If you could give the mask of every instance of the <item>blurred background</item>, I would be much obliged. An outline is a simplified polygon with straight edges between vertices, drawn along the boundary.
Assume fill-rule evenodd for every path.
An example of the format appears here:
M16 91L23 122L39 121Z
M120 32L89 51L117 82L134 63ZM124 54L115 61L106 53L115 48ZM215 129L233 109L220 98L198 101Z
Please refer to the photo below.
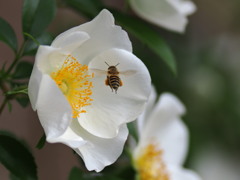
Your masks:
M169 45L173 52L177 62L177 76L174 75L165 64L153 53L132 36L129 37L133 42L134 53L144 61L150 72L152 77L152 81L156 88L159 94L166 91L174 93L180 98L187 108L187 113L183 118L189 129L190 133L190 138L189 153L186 162L186 167L193 169L198 172L203 179L208 180L240 180L240 174L240 98L240 23L239 19L240 15L240 0L193 0L197 7L197 11L189 17L189 23L184 34L174 33L152 25L152 28L156 29ZM0 130L6 130L14 133L17 137L26 141L34 155L38 166L38 175L40 180L56 179L59 180L66 180L70 171L73 166L79 166L78 160L71 149L61 144L46 144L44 148L40 150L35 148L36 144L43 134L43 130L36 114L29 105L25 108L21 107L17 101L12 102L13 107L10 113L6 107L0 117ZM56 17L47 30L54 36L69 28L83 23L90 20L67 7L61 6L57 10ZM23 41L21 29L21 13L23 0L7 0L9 1L0 0L0 17L6 20L12 25L18 37L19 42ZM12 51L0 41L0 68L5 60L11 62L13 58ZM111 7L119 9L124 9L124 0L104 0L106 8ZM0 180L8 180L8 172L0 163ZM34 58L28 57L26 61L33 62ZM0 102L4 99L1 93Z

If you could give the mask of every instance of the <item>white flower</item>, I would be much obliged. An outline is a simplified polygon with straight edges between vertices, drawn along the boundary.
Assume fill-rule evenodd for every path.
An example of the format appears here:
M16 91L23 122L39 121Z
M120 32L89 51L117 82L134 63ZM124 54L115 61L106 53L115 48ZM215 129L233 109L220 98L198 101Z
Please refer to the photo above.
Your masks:
M100 171L106 166L113 163L117 159L121 153L128 134L126 123L132 121L137 118L142 111L150 93L151 89L150 75L144 64L136 56L132 54L132 48L131 43L126 32L114 24L114 19L111 13L106 10L102 10L98 16L90 22L81 25L70 29L60 35L52 42L51 46L40 46L36 56L36 60L30 80L29 85L29 96L33 109L37 110L38 116L46 134L48 143L61 142L73 148L83 159L88 170L93 170ZM117 68L120 72L125 71L134 72L134 74L127 76L119 74L123 84L116 93L111 91L110 87L105 85L105 81L107 74L108 65L113 66L118 64ZM96 74L89 69L100 69L105 75Z
M155 106L155 100L156 96L155 91L151 97L148 104L146 111L141 116L138 120L139 142L137 146L134 150L133 158L135 167L138 173L139 180L200 180L200 178L192 171L186 169L182 167L186 155L188 142L188 132L183 122L181 121L180 116L185 113L185 108L179 100L173 95L168 93L163 94Z
M161 27L163 27L169 30L175 31L178 32L184 32L186 26L188 22L187 16L190 15L196 11L196 7L194 3L189 0L130 0L130 2L131 6L136 13L143 18Z

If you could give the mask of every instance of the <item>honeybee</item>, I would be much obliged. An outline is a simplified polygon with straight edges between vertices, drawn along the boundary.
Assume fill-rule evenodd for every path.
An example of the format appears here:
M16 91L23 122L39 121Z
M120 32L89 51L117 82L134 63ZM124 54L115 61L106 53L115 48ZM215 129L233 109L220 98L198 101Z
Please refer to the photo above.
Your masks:
M105 85L110 87L113 93L114 90L117 95L118 88L124 85L123 84L123 83L120 77L119 78L120 73L122 75L127 75L125 76L131 75L136 73L136 71L132 70L124 71L122 72L118 71L117 66L121 63L119 63L115 65L110 65L106 62L105 62L108 66L108 67L107 71L102 70L98 69L91 69L92 71L97 73L100 74L105 74L107 75L105 81Z

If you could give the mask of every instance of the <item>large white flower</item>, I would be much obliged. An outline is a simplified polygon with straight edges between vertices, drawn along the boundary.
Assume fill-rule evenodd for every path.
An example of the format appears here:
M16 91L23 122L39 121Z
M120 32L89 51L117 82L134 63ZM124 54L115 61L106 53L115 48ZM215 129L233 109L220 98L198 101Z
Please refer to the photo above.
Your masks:
M139 180L200 180L200 178L192 171L183 168L183 162L185 158L187 150L188 140L188 132L183 122L181 121L180 116L185 112L185 108L179 100L173 95L168 93L163 94L155 106L155 101L156 95L154 91L149 101L147 108L145 112L141 116L138 120L139 142L137 146L134 150L134 164L136 169L138 173Z
M114 19L111 13L106 10L102 10L98 16L90 22L81 25L73 28L61 34L52 42L51 46L40 46L36 55L36 59L29 84L29 96L33 109L37 111L39 118L47 137L47 142L61 142L73 148L83 159L88 169L99 171L116 160L121 153L128 134L126 123L132 121L137 118L142 111L150 93L151 85L149 73L142 61L132 54L132 48L131 43L126 32L114 24ZM122 80L111 79L112 86L116 86L121 85L116 92L112 92L109 86L104 85L107 74L108 65L113 66L117 65L117 68L120 74L113 76L119 76ZM133 72L128 77L120 72ZM104 75L94 73L96 69L104 73Z
M159 26L166 28L166 29L178 32L184 32L186 26L188 22L187 16L190 15L196 11L196 7L194 3L189 0L130 0L130 2L131 6L136 13L143 18Z

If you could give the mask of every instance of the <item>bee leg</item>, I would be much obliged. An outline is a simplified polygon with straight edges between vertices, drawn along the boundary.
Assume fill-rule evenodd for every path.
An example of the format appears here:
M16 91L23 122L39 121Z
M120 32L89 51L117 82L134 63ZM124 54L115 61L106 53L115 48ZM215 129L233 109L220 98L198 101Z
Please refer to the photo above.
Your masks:
M105 85L108 86L109 86L109 80L108 75L105 81Z
M119 83L120 81L120 86L123 86L123 83L121 79L120 79Z

